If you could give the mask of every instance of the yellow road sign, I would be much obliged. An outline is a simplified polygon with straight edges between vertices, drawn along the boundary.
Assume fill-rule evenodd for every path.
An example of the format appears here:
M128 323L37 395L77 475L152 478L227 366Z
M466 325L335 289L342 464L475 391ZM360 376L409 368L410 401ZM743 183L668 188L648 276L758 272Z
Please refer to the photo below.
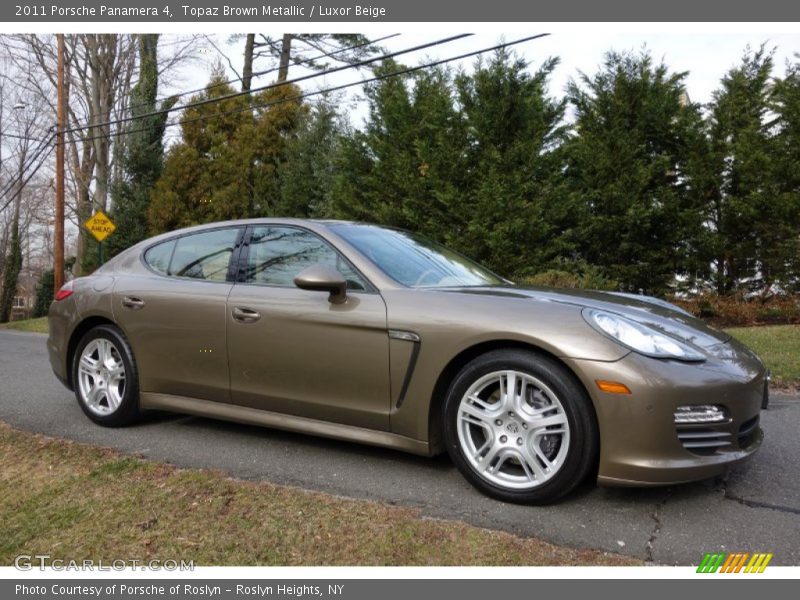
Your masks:
M89 230L98 241L101 242L109 235L115 231L116 227L112 221L102 211L98 210L95 214L84 223L85 227Z

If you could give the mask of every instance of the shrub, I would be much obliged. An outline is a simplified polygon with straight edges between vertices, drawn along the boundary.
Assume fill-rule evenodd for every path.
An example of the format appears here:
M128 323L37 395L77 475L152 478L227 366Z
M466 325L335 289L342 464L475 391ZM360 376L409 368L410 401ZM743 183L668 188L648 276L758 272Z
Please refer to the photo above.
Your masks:
M704 294L692 298L684 299L674 298L670 300L696 316L721 327L761 325L768 324L800 324L800 295L787 295L750 298L746 298L742 293L729 296L721 296L714 294Z
M520 278L517 282L524 284L557 288L607 290L618 290L617 282L605 278L596 268L586 267L577 273L558 269L549 269L531 276Z

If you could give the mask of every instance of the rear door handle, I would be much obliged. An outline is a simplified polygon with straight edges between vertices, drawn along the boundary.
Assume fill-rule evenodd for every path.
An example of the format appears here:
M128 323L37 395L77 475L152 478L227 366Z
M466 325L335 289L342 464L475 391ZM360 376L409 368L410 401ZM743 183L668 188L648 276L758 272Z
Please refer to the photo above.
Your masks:
M232 315L234 319L240 322L245 323L253 323L259 320L261 317L260 313L248 308L240 307L234 307L232 311Z
M138 310L144 307L145 303L141 298L130 296L125 296L122 301L122 305L127 308L134 310Z

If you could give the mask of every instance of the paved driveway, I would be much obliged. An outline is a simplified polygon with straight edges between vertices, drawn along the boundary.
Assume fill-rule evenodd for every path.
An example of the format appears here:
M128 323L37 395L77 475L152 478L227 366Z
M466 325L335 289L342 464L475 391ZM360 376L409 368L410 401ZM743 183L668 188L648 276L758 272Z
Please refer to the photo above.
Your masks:
M725 482L711 481L659 489L610 489L587 485L561 503L547 507L525 507L501 503L479 495L463 479L446 457L427 459L381 449L193 417L159 416L128 429L106 429L93 425L82 413L72 395L52 375L46 355L45 336L0 330L0 419L18 428L105 446L180 466L222 469L239 478L271 481L346 496L371 499L420 508L428 516L460 520L480 526L543 539L559 544L615 551L664 564L697 564L704 552L713 550L774 552L773 564L800 565L800 398L774 395L770 410L761 417L767 436L762 450L749 463L734 470Z

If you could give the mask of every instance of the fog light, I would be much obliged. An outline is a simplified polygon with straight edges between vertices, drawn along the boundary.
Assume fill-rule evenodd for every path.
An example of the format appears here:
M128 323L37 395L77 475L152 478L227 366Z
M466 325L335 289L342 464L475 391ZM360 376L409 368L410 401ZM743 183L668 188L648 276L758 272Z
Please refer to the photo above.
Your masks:
M713 423L719 423L729 420L724 407L713 405L688 405L678 407L674 414L674 419L676 424Z

